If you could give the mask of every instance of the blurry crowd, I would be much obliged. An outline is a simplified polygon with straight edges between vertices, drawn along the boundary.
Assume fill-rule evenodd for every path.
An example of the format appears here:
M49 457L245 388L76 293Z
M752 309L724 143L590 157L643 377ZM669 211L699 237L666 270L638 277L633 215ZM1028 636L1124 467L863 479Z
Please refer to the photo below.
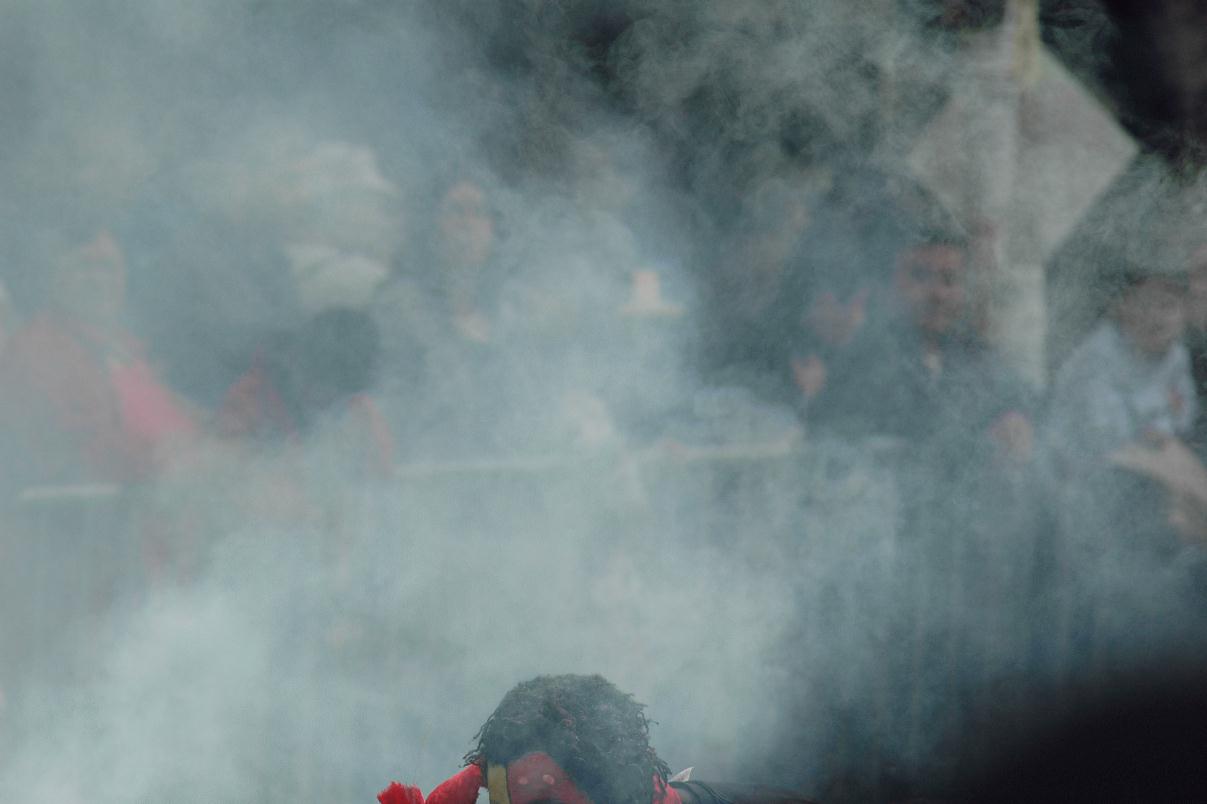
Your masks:
M1207 405L1207 248L1190 241L1178 259L1111 259L1096 281L1110 290L1100 320L1057 370L1045 394L1014 372L985 336L983 248L932 195L901 179L882 179L853 206L775 189L756 201L773 220L721 250L712 269L741 288L735 298L724 280L712 283L699 312L713 318L694 342L699 385L682 384L670 353L688 352L683 305L667 299L657 270L635 264L611 282L577 273L570 253L559 276L517 270L502 249L500 191L486 179L454 176L443 183L428 209L413 204L406 249L399 248L397 191L368 149L331 143L296 163L278 193L291 221L275 250L282 282L297 312L289 326L245 340L242 353L223 356L228 382L201 395L177 388L129 313L127 250L112 228L76 228L47 237L35 295L26 307L5 299L0 417L6 509L18 523L34 512L100 504L161 483L212 485L212 474L272 460L251 485L234 484L221 505L286 522L313 515L330 487L406 482L393 476L491 458L520 471L531 457L620 449L663 450L769 440L785 448L823 437L879 446L901 489L900 538L920 563L913 569L938 587L944 617L963 617L964 606L1015 606L1019 598L1043 600L1064 631L1021 650L1101 652L1120 639L1134 644L1137 621L1151 574L1199 564L1207 535ZM142 560L151 576L192 549L189 518L161 507L138 525ZM740 397L753 416L778 422L761 433L724 418L693 428L716 396ZM1060 606L1061 588L1076 589L1079 611ZM1115 582L1122 568L1146 578L1132 585Z
M1094 282L1110 296L1099 321L1056 371L1045 394L1012 370L987 337L984 233L964 231L934 196L901 177L855 175L864 185L844 203L841 184L820 199L776 183L749 204L757 225L736 231L703 268L695 330L688 333L685 305L667 298L658 269L634 261L601 280L592 271L595 245L571 238L555 270L515 267L525 252L503 236L505 190L495 178L447 174L428 204L404 203L367 148L331 142L292 164L271 192L285 225L266 229L279 285L294 312L286 327L262 330L216 358L205 342L176 353L221 363L222 387L175 387L172 376L190 377L187 366L165 367L130 315L128 252L114 228L82 226L50 232L25 306L4 297L0 395L1 483L10 515L119 497L165 480L184 486L271 455L273 468L256 477L272 490L232 483L234 509L289 519L307 515L322 486L392 483L399 468L423 472L488 459L523 467L530 458L605 450L659 450L771 441L784 448L824 437L888 448L902 493L901 532L942 579L1006 601L1048 595L1063 585L1097 589L1105 567L1159 570L1179 561L1194 566L1207 539L1207 405L1207 248L1187 237L1175 258L1109 257ZM190 525L160 509L147 525L145 552L164 561ZM1102 643L1091 613L1061 612L1086 646ZM600 225L590 210L539 221L541 227ZM602 227L611 245L632 236L619 216ZM775 422L760 431L750 418Z
M122 210L69 209L29 234L28 265L9 272L0 318L0 547L5 573L3 607L30 614L3 623L6 661L18 667L36 662L21 646L47 645L157 588L197 578L212 546L234 531L324 531L335 544L358 530L346 520L349 496L391 501L406 479L455 476L483 469L516 473L654 441L657 420L674 406L686 308L670 298L658 271L638 261L599 276L594 268L615 253L635 254L621 223L569 194L517 209L515 190L480 168L436 167L428 198L405 194L368 147L332 141L298 150L278 166L226 165L244 184L216 202L147 193ZM36 568L54 567L72 578L70 592L28 581ZM334 544L336 563L353 548Z
M225 288L218 268L216 298L187 298L188 285L175 278L167 308L187 311L166 348L144 333L152 326L132 308L130 285L147 277L131 277L128 250L115 228L103 226L50 232L21 305L5 296L3 356L3 486L9 502L75 489L114 490L148 484L179 471L202 471L207 450L286 455L317 430L337 427L347 457L345 480L390 478L399 450L408 458L433 457L414 448L429 431L446 453L459 437L490 453L487 418L500 412L500 362L491 346L520 329L513 319L538 326L540 315L560 315L559 300L538 287L516 288L499 264L496 210L484 187L472 179L452 179L422 216L426 230L403 260L390 247L405 228L396 188L382 176L370 150L338 143L320 147L290 168L277 213L291 221L265 234L255 253L270 252L268 268L246 269L286 298L230 342L189 343L188 327L200 319L224 322L241 301L238 281ZM505 311L505 294L527 307ZM433 408L447 405L433 421Z
M900 499L892 568L877 576L901 610L879 612L878 660L887 679L886 708L907 707L877 720L877 732L847 736L871 753L893 733L905 745L920 718L950 740L928 758L954 773L973 766L987 746L1022 733L1044 697L1060 689L1068 702L1129 677L1202 662L1207 633L1207 441L1203 350L1207 342L1207 250L1198 231L1148 232L1148 245L1104 252L1082 292L1101 301L1097 318L1041 388L1024 378L993 342L988 286L996 269L984 232L966 231L927 192L900 178L880 178L877 192L859 194L862 204L823 203L772 256L751 244L746 265L758 265L768 288L744 309L721 300L714 313L727 319L728 359L763 396L793 407L806 430L804 451L829 438L856 444L892 470ZM881 769L881 787L846 790L855 800L884 795L894 771ZM934 708L919 686L946 702Z
M485 158L428 165L414 183L368 146L339 142L312 144L269 166L208 165L214 199L133 198L129 209L69 210L29 235L22 265L0 294L0 564L24 585L0 583L0 609L39 614L0 622L0 644L29 646L152 589L199 577L211 542L236 529L312 528L340 535L323 548L337 569L350 553L347 495L388 500L417 477L567 472L593 460L618 465L614 495L656 508L633 466L644 461L669 474L688 461L800 461L837 444L891 476L896 491L889 559L872 579L866 617L839 613L845 574L799 593L799 623L868 622L884 697L870 731L837 735L845 745L910 744L909 730L995 737L1037 687L1085 682L1156 660L1201 658L1207 627L1207 232L1154 233L1152 247L1105 252L1086 286L1104 299L1096 320L1040 387L1020 374L993 336L994 229L970 229L931 192L866 155L821 154L811 164L723 189L699 204L679 185L668 213L647 185L676 179L626 162L598 139L572 143L565 177L487 171ZM796 556L824 567L853 545L810 532ZM0 665L0 725L6 677L36 666L11 652ZM839 479L812 473L812 498L842 497ZM851 701L838 693L824 701L839 724ZM803 638L778 658L802 667ZM752 534L764 533L760 509L744 509ZM953 744L946 753L954 766L972 749ZM809 505L801 505L799 532L810 531ZM726 560L742 562L735 533Z

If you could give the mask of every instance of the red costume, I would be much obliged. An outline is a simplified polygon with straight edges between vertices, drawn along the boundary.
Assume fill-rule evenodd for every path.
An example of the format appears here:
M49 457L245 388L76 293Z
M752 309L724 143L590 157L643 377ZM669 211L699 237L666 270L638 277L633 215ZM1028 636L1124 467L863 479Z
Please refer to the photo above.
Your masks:
M753 786L714 785L686 780L687 772L667 781L668 768L648 743L648 723L642 711L644 707L601 676L540 676L511 689L478 733L478 747L466 756L467 767L439 786L425 800L417 787L393 783L377 797L381 804L474 804L482 787L488 790L491 804L735 804L803 804L807 800L794 793Z
M480 788L485 787L490 791L492 804L532 804L545 801L556 801L565 804L592 804L591 800L579 790L572 779L551 757L541 752L533 752L513 761L505 767L493 766L484 774L480 766L472 763L456 775L435 788L425 800L419 788L394 782L377 796L380 804L475 804ZM679 794L660 777L654 777L653 804L682 804Z

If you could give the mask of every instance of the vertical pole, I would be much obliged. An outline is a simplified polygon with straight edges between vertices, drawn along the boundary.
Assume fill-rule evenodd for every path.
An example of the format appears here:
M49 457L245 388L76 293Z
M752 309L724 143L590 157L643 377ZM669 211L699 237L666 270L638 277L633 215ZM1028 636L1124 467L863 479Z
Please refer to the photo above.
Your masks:
M1013 101L1008 107L1010 113L1008 143L998 168L998 198L1001 228L994 246L996 261L989 283L989 339L1020 374L1040 388L1046 383L1045 356L1046 320L1044 256L1037 228L1036 210L1019 191L1014 178L1021 168L1020 159L1025 133L1021 126L1031 102L1030 89L1039 79L1041 46L1037 0L1009 0L1008 10L1010 70L1000 78L1011 85L1007 89Z

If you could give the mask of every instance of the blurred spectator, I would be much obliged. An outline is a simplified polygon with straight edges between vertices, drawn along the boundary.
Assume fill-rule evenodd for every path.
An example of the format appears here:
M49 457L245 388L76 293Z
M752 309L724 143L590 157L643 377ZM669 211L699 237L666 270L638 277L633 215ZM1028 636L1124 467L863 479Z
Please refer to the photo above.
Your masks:
M496 214L484 181L462 177L449 182L431 207L431 217L416 222L416 243L402 255L391 279L374 300L373 313L382 334L383 391L391 407L391 423L398 429L400 440L414 450L440 454L462 447L480 453L490 438L490 422L497 407L501 368L498 351L498 292L504 278L498 259Z
M417 225L422 230L415 247L404 254L383 297L379 297L379 319L389 344L392 331L403 329L421 341L442 341L450 337L455 341L481 344L491 340L496 292L501 281L496 264L496 230L495 215L483 184L469 179L457 179L447 186L432 209L432 218Z
M486 342L491 337L490 300L487 295L491 279L482 272L488 270L495 245L495 225L483 187L469 180L459 180L450 187L439 202L436 224L435 255L442 273L447 310L454 330L460 337L471 341Z
M802 273L796 259L803 238L807 237L812 224L813 200L804 190L774 179L757 187L737 217L737 222L719 255L707 255L716 273L710 279L707 311L711 336L707 344L707 362L717 369L725 380L736 379L760 388L765 395L782 396L779 380L784 359L784 345L798 324Z
M872 290L878 285L874 277L875 265L884 257L868 250L857 229L850 221L830 218L818 227L801 259L812 278L804 292L804 310L798 321L799 332L793 340L789 362L791 385L797 408L804 409L825 390L831 366L844 359L845 353L864 331L875 303Z
M3 463L10 489L23 485L98 482L128 483L149 479L196 431L193 413L160 379L146 358L144 347L125 325L126 279L124 253L109 232L101 232L87 242L58 247L50 260L44 307L11 339L0 366L0 427L8 457Z
M1170 381L1168 413L1171 419L1167 427L1162 413L1160 424L1110 454L1110 463L1156 482L1167 495L1169 523L1186 541L1202 543L1207 539L1207 468L1202 464L1207 451L1207 327L1207 247L1200 247L1189 257L1186 281L1186 294L1182 294L1182 279L1179 271L1170 279L1156 278L1148 282L1164 286L1164 298L1161 290L1154 290L1151 328L1160 333L1172 332L1176 326L1177 302L1169 303L1173 295L1184 298L1181 308L1186 328L1184 337L1193 394L1183 387L1180 367ZM1180 412L1182 396L1195 403L1193 408ZM1180 350L1175 342L1166 353L1167 360ZM1187 428L1184 422L1188 416L1192 424Z
M1140 265L1120 256L1109 279L1117 290L1106 316L1062 366L1055 379L1043 438L1045 485L1052 494L1062 536L1059 555L1063 588L1069 602L1064 621L1064 661L1104 671L1131 655L1143 655L1147 648L1196 625L1182 587L1188 580L1173 571L1184 551L1184 537L1193 536L1203 507L1195 492L1195 472L1187 469L1198 461L1178 442L1190 433L1198 409L1184 337L1186 281L1185 267L1177 264Z
M805 337L790 359L791 377L803 408L826 389L831 364L843 358L843 353L866 323L870 288L861 286L844 299L831 290L826 290L810 300L803 317Z
M894 303L891 297L892 272L906 232L902 230L905 209L923 202L937 209L940 203L909 179L858 166L838 177L816 210L814 222L799 243L790 261L790 278L778 303L786 310L780 315L790 325L787 388L795 407L801 409L825 390L831 368L846 361L849 348L874 336L872 330L888 323Z
M332 305L366 307L389 272L389 264L403 243L402 207L399 189L380 172L374 151L358 144L338 141L314 142L309 133L255 125L212 144L212 153L169 166L143 188L123 220L123 233L139 246L130 261L130 304L142 332L152 340L176 388L208 407L217 409L227 388L247 367L247 357L270 333L294 327L307 316Z
M839 365L832 366L822 388L812 388L815 397L809 408L811 420L855 432L896 436L915 443L940 441L958 457L989 454L1012 462L1029 459L1032 438L1027 387L1002 364L969 328L968 247L960 234L931 231L898 252L893 277L893 308L884 327L870 329L852 342ZM847 307L839 335L859 322L860 306Z
M1015 496L1027 494L1026 470L1033 449L1032 391L983 341L973 326L968 243L962 231L948 223L918 224L918 231L897 248L886 306L866 325L862 325L828 368L822 386L806 404L810 424L857 436L889 436L902 442L904 459L916 469L901 473L905 500L914 527L946 533L982 526L977 517L994 517L993 511ZM919 515L933 524L920 525Z
M1187 350L1183 344L1185 273L1176 269L1146 269L1138 265L1122 264L1114 280L1119 288L1109 313L1059 370L1053 386L1049 424L1055 470L1060 478L1070 478L1089 465L1100 465L1109 453L1141 440L1186 436L1198 410Z
M1033 489L1029 467L1032 443L1031 392L982 341L970 324L969 250L964 234L954 227L922 227L896 250L890 289L881 318L864 324L828 365L824 385L807 404L807 426L866 440L888 441L878 458L892 467L899 504L893 572L882 580L899 602L887 618L885 643L879 657L889 678L902 680L891 694L905 701L932 694L937 703L928 714L928 728L960 744L942 761L957 764L976 751L970 740L958 740L955 731L986 716L969 706L977 690L993 684L1004 695L1015 689L1003 681L1016 678L1028 645L1020 609L1029 598L1035 558ZM887 740L906 739L913 726L905 713L884 718L881 728Z
M299 444L303 435L329 417L341 426L354 467L368 474L387 475L392 466L393 440L389 428L368 392L373 382L381 346L377 329L368 313L347 308L331 308L314 315L298 329L278 336L257 355L252 366L228 391L217 422L220 435L262 445Z
M1101 540L1103 533L1117 533L1126 521L1155 539L1148 548L1168 541L1159 534L1167 532L1159 512L1162 504L1159 491L1148 482L1120 473L1110 459L1114 453L1189 435L1198 410L1188 352L1182 341L1185 319L1186 274L1178 266L1146 268L1121 259L1112 281L1119 287L1109 313L1061 367L1054 382L1046 430L1046 467L1066 534Z

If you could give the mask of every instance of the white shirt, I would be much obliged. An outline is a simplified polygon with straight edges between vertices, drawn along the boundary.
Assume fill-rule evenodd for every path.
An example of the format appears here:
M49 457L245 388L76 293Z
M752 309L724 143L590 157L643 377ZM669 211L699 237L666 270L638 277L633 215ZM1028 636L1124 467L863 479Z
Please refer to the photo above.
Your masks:
M1150 433L1181 437L1188 432L1197 414L1197 405L1187 348L1181 343L1175 343L1160 357L1147 356L1137 350L1126 340L1113 321L1104 320L1074 352L1058 372L1054 383L1046 429L1048 448L1053 451L1058 473L1063 474L1083 461L1098 462L1114 451Z

